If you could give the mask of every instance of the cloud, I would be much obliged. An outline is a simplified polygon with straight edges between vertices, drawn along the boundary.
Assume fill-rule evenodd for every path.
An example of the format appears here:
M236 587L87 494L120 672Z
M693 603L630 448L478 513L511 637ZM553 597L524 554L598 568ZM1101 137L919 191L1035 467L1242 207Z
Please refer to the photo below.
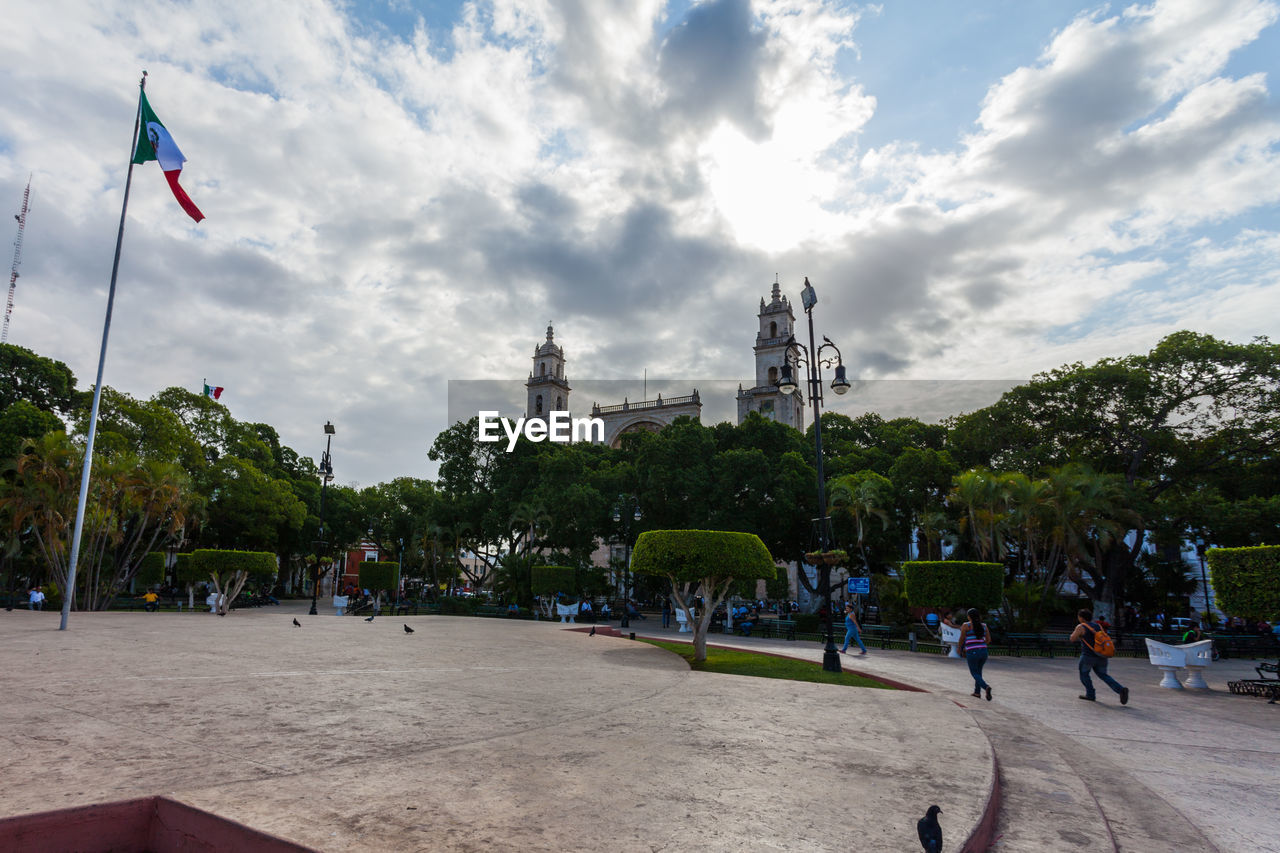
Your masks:
M139 70L148 69L151 102L189 158L182 182L210 219L192 227L153 166L135 170L106 382L140 397L208 377L238 418L276 425L284 442L314 456L325 420L338 424L338 479L365 483L430 472L425 450L446 421L448 379L520 379L549 319L569 352L572 377L750 377L758 301L778 274L793 300L807 274L819 292L818 327L841 345L853 377L1007 379L1080 359L1144 349L1179 327L1241 339L1266 331L1278 268L1273 212L1280 197L1280 125L1257 43L1274 48L1277 4L1260 0L1163 0L1118 10L1089 8L1055 33L1046 26L1037 60L1005 70L973 108L978 121L951 146L924 151L909 138L866 150L861 130L895 89L868 90L858 75L859 8L817 0L717 0L670 6L657 0L472 0L444 25L398 11L384 23L329 0L291 0L266 16L248 0L197 0L184 4L56 1L11 9L0 42L0 197L15 199L33 172L33 207L10 340L69 363L85 383L95 367ZM969 44L919 62L963 63Z

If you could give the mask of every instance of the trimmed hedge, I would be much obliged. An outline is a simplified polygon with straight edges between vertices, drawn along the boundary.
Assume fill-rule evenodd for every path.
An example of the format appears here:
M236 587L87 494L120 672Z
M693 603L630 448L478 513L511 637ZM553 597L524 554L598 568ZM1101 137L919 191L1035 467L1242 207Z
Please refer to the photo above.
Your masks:
M165 555L161 552L147 552L139 562L135 575L135 581L146 587L156 586L164 581Z
M536 596L553 596L560 592L576 596L576 569L571 567L555 566L533 566L530 571L530 581L531 593Z
M193 585L208 580L207 575L203 576L199 574L197 564L192 561L190 553L180 553L176 555L175 570L175 577L178 583L185 585Z
M654 530L641 533L633 550L631 568L633 573L668 577L679 583L700 581L706 578L733 578L742 580L775 579L777 568L766 546L756 534L726 531L688 530Z
M1216 603L1223 611L1232 615L1268 620L1280 617L1280 546L1256 546L1232 548L1212 548L1205 553Z
M215 574L221 578L241 572L262 582L274 580L277 572L277 564L276 555L270 552L255 552L228 550L203 549L191 552L188 564L196 580L204 580Z
M358 575L360 587L375 591L390 590L395 586L398 563L386 561L361 561L358 565Z
M902 564L903 591L911 606L944 608L973 607L989 610L999 607L1002 601L1004 568L1000 563L950 561L909 561Z

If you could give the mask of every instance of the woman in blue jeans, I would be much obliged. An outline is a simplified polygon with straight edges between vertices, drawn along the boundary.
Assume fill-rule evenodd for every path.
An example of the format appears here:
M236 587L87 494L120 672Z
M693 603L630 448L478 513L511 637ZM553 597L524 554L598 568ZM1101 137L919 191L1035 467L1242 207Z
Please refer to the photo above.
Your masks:
M992 701L992 689L983 677L982 671L988 657L987 630L980 618L980 612L975 608L970 608L967 612L969 622L962 624L959 646L963 649L969 670L974 680L974 689L972 693L973 697L981 697L981 691L985 690L986 701Z
M843 653L848 653L849 644L851 640L855 641L861 650L858 654L863 655L867 655L867 650L860 637L859 627L856 620L852 604L846 604L845 611L846 635L844 641L844 645L840 652Z

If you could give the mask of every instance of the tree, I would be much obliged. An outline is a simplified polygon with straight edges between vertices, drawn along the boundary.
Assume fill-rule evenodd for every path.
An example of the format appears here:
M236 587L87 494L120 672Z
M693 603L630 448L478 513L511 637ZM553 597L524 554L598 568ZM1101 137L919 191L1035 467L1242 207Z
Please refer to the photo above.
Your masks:
M191 569L198 576L210 577L217 599L216 612L222 616L226 615L230 607L249 579L253 578L260 583L269 583L276 575L276 558L273 553L207 549L199 549L191 553Z
M843 517L851 520L855 533L855 542L866 570L870 574L872 567L867 547L871 518L879 519L881 530L888 530L894 495L893 484L885 477L872 471L866 470L844 475L831 482L829 489L829 512L837 519Z
M28 349L3 342L0 346L0 412L20 400L26 401L42 411L66 415L72 408L76 383L72 371L62 362L40 356Z
M306 506L295 496L287 481L270 478L249 461L226 455L211 468L212 495L209 503L207 520L201 532L201 541L226 548L274 550L279 542L281 528L299 530L307 513Z
M727 531L685 530L653 530L640 534L633 552L631 569L638 574L662 576L669 582L674 599L694 627L694 661L706 660L706 636L711 616L735 581L773 578L776 574L775 563L760 538L754 534ZM702 611L695 620L692 610L693 597L700 590L704 600Z
M962 465L994 467L1038 476L1048 468L1086 461L1100 473L1121 476L1130 492L1129 509L1136 518L1125 537L1113 537L1085 584L1099 613L1110 611L1123 596L1126 577L1145 545L1150 524L1166 515L1166 503L1207 479L1220 479L1222 469L1238 469L1273 457L1280 440L1280 347L1261 337L1248 344L1235 344L1184 330L1164 338L1148 354L1104 359L1090 366L1076 363L1035 377L1031 382L1008 391L995 405L955 420L950 437L952 453Z
M37 439L49 432L63 430L64 426L61 420L51 412L40 409L28 401L19 399L0 412L0 460L12 460L18 455L24 441L28 439Z
M80 609L106 609L125 586L129 585L146 553L181 539L188 517L198 510L198 499L191 493L188 480L182 470L168 463L141 460L124 453L109 459L95 456L85 513L77 581ZM26 443L13 468L13 479L0 501L15 531L30 529L48 566L53 582L66 594L69 577L69 555L77 507L83 451L62 432L54 432Z

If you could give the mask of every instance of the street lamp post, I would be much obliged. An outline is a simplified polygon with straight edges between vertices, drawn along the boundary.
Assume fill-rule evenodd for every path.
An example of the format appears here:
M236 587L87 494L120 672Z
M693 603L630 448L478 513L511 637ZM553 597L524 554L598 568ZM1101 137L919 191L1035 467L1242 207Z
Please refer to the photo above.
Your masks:
M613 519L615 523L620 525L621 534L625 548L623 566L623 598L620 628L629 628L629 565L631 546L631 537L633 522L637 523L643 518L638 499L635 495L619 495L613 510ZM633 512L627 511L633 508Z
M319 527L318 550L313 580L313 591L309 615L317 615L317 603L318 585L320 577L320 564L327 551L325 538L324 521L325 498L328 484L333 478L333 471L330 452L332 438L336 431L332 423L327 420L323 430L326 435L326 449L323 454L318 473L322 476L322 490L319 509Z
M821 424L822 380L821 370L823 366L834 367L836 373L830 387L838 396L846 393L850 386L838 347L824 335L822 347L816 347L813 316L813 309L817 302L816 293L806 276L802 293L802 303L808 318L810 344L807 348L792 335L786 344L786 354L777 383L778 389L785 394L795 393L798 386L793 373L792 362L805 365L810 398L813 404L819 517L814 520L816 538L821 552L826 552L830 543L830 521L827 510ZM831 566L821 561L819 567L819 595L825 599L827 614L826 646L824 650L823 669L832 672L841 672L841 666L833 635L834 614L830 579ZM834 351L834 356L823 356L828 349Z

